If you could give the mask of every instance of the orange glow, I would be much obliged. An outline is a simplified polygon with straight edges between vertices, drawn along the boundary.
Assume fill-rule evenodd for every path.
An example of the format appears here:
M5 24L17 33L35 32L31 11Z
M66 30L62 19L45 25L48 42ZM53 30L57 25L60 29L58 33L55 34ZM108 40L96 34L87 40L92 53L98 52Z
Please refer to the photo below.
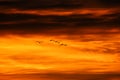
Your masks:
M26 10L12 9L7 10L6 13L10 14L9 13L17 14L15 13L28 14L41 15L45 15L43 16L48 15L54 15L65 16L75 14L93 14L95 16L99 16L103 15L110 14L117 11L119 9L113 8L112 9L100 8L99 9L97 8L98 9L92 8L88 9L90 8L86 8L84 9L80 9L66 10L62 9L58 10L60 9L56 9L48 10L50 9L46 10Z
M0 0L0 80L120 80L120 34L120 2L117 0Z
M106 41L93 41L85 42L73 40L66 39L61 36L62 37L57 36L59 37L38 36L24 37L14 36L11 36L7 37L1 37L0 40L0 48L1 52L0 55L0 60L1 66L0 64L1 72L2 73L8 74L23 73L33 73L39 71L42 73L43 72L51 71L68 72L90 72L95 73L102 72L106 72L113 71L111 72L117 71L119 72L120 70L118 65L120 65L119 56L119 54L114 52L115 51L106 53L104 51L106 48L104 45L110 45L107 48L112 49L116 48L117 45L113 45L117 38L117 43L118 41L119 43L118 38L120 39L118 36L113 36L112 39L110 39ZM61 41L63 43L65 43L69 45L67 46L61 46L56 43L50 42L50 39ZM43 41L39 44L35 41ZM99 37L96 35L92 35L97 37Z

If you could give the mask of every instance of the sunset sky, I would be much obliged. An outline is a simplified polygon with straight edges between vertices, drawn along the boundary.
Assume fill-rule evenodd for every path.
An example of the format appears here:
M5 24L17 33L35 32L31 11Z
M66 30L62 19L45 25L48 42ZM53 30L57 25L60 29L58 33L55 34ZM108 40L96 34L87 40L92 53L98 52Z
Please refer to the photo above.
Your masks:
M119 69L120 63L120 0L0 0L0 80L120 80L120 67Z

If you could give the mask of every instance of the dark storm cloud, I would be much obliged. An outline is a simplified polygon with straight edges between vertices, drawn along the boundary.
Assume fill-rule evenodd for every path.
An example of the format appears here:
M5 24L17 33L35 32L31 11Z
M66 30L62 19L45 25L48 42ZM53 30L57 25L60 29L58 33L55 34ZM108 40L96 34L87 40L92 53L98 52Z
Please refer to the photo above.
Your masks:
M5 31L12 32L12 31L15 32L13 31L22 32L24 34L37 34L35 33L43 34L47 34L48 36L48 33L53 35L62 34L74 34L91 33L109 33L106 31L112 28L111 26L114 25L112 26L116 25L119 26L119 19L116 18L111 20L105 21L104 20L104 19L85 17L79 16L81 15L77 16L48 16L38 16L28 15L27 14L25 18L24 16L26 15L22 15L20 14L19 16L17 13L17 17L19 18L14 17L16 16L14 14L13 17L6 19L8 18L1 20L0 27L0 29L1 33ZM88 31L85 29L90 28L94 28L92 29L96 28L96 26L101 29L102 28L105 30L101 31L93 31L93 32L88 30ZM27 19L27 15L29 17ZM116 20L116 22L113 21ZM51 20L48 20L49 19Z
M36 24L37 22L39 23L43 23L43 21L46 25L48 23L58 24L60 24L55 26L59 26L61 24L66 24L70 26L69 24L73 24L75 26L94 26L99 25L97 26L102 25L107 25L105 26L113 25L115 26L120 25L119 23L120 19L120 12L114 12L112 13L99 16L95 16L95 14L94 13L88 14L90 13L86 14L79 14L63 15L59 16L61 15L44 15L30 14L18 13L14 14L10 13L8 14L4 13L0 13L0 22L16 21L30 20L31 19L36 20L36 22L31 25L33 23L29 23L31 24L27 26L30 26L30 25L32 26ZM49 24L47 25L51 26ZM28 25L24 25L26 26ZM40 26L39 24L38 26Z
M114 13L101 16L106 19L108 18L109 19L105 21L104 20L103 25L105 24L105 26L116 26L114 27L120 26L120 22L119 24L120 18L120 12L116 12Z
M42 73L44 74L40 73L26 74L19 74L5 75L0 75L1 76L3 77L0 79L5 79L14 80L18 79L25 80L34 80L32 79L37 80L41 80L39 79L48 80L107 80L118 79L116 80L120 79L120 74L118 73L111 73L113 72L107 73L95 74L91 74L87 73L89 74L85 73L81 74L77 73L73 73L69 74L70 73L66 74L68 73L56 73L52 72L54 73L50 72L52 73Z
M120 6L120 0L97 0L100 1L101 5L103 5L105 7L116 7Z
M65 30L66 33L70 33L71 32L79 29L81 32L82 33L88 33L83 31L84 28L89 28L93 29L97 27L98 28L102 29L102 28L106 30L109 28L110 29L113 27L111 26L115 26L119 28L120 24L119 25L120 18L120 14L118 12L114 12L116 13L102 15L97 17L96 18L95 14L79 14L63 15L60 16L56 15L46 15L42 16L44 15L28 14L22 14L18 13L14 14L10 13L12 14L1 13L0 16L1 17L0 20L0 30L11 30L22 31L27 33L28 30L28 33L33 33L37 31L37 32L41 33L45 32L45 33L50 31L51 33L53 30L53 33L58 31L58 33L62 31L63 31L63 34Z
M48 33L53 34L73 34L73 33L77 34L82 33L95 33L89 30L89 31L82 30L86 28L94 29L99 28L104 30L97 33L107 33L104 31L112 28L115 27L119 28L120 24L119 25L120 17L119 10L114 11L111 13L108 12L107 14L98 15L99 12L97 13L94 13L95 10L99 10L99 8L103 8L104 4L106 6L112 4L112 2L110 1L108 1L108 5L104 0L91 0L93 1L87 0L59 0L55 1L51 0L30 0L32 1L24 0L0 0L0 10L1 8L0 15L0 33L18 32L25 34L33 34L37 33L44 34ZM54 12L54 14L43 15L43 13L39 12L41 10L46 10L46 13L49 13L49 10L57 10L59 9L63 10L63 14L66 11L71 10L71 14L66 14L58 15L60 14ZM87 8L94 8L93 12L93 14L91 10L90 13L86 13L80 14L76 12L72 12L72 10L86 9ZM38 13L31 12L28 10L31 10L38 11ZM117 5L117 0L115 0L116 2ZM13 10L13 12L9 11L12 10ZM107 7L104 8L108 9ZM95 15L97 14L97 16ZM112 1L114 2L113 0ZM112 8L112 5L111 6Z
M50 0L30 0L32 1L24 0L17 0L15 1L0 1L0 5L3 6L14 8L25 9L43 9L58 8L68 8L66 9L73 8L78 8L82 7L82 5L80 1L78 0L73 1L75 0L68 1L70 0L56 0L58 1Z
M39 16L35 15L23 14L10 14L0 13L0 22L4 22L13 21L19 21L33 19L38 19Z
M118 0L56 0L58 1L52 0L29 0L31 1L27 0L1 0L0 3L0 7L10 8L25 9L23 10L33 9L31 10L36 9L69 9L84 8L96 8L115 7L120 5L120 1Z

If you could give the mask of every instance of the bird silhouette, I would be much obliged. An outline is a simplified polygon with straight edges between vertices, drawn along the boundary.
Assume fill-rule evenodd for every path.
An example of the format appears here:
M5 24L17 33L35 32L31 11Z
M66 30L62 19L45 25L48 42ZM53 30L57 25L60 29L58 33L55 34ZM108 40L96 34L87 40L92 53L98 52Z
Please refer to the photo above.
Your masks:
M35 41L39 44L41 44L43 42L41 41Z
M49 41L53 41L55 40L51 40Z
M64 44L64 46L67 46L67 44Z
M61 41L52 40L52 39L49 41L59 44L61 46L66 46L68 45L60 42Z
M54 42L59 44L61 42L57 41L54 41Z
M60 44L60 46L67 46L67 44Z

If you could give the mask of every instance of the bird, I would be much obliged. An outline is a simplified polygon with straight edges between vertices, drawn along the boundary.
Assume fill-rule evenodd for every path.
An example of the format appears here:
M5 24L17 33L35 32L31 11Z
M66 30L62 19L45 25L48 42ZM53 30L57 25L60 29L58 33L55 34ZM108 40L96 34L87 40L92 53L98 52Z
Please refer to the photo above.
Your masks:
M57 41L54 41L54 42L59 44L61 42Z
M59 45L63 45L65 44L61 44Z
M64 46L67 46L67 44L64 44Z
M58 41L50 39L52 40L49 41L59 44L61 46L67 46L67 44L64 44Z
M49 41L53 41L55 40L51 40Z
M67 44L60 44L60 46L67 46Z
M43 42L41 41L35 41L40 44L41 43Z

